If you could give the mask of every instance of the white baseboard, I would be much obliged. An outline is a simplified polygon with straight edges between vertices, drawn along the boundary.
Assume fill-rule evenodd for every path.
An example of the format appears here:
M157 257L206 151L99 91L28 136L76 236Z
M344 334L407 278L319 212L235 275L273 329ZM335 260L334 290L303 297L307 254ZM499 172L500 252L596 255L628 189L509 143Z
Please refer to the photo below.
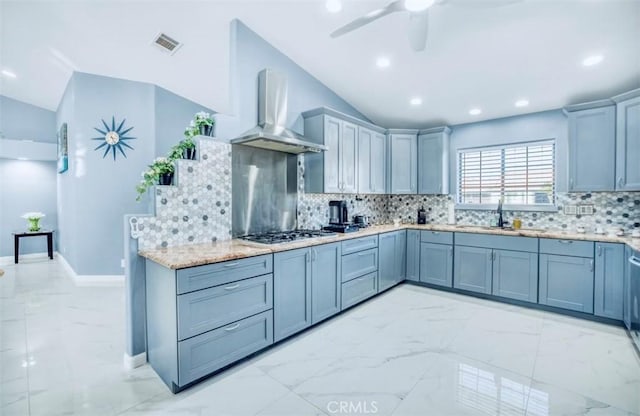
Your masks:
M124 352L124 368L129 371L146 364L147 360L146 352L144 352L134 356L130 356L130 355Z
M19 256L19 260L32 259L37 259L41 258L44 259L49 260L47 252L39 252L37 253L23 254ZM2 256L0 259L0 265L6 266L9 265L14 265L14 256Z
M93 287L97 286L112 287L124 287L125 275L78 275L65 258L61 254L56 252L56 256L63 267L73 280L76 286L81 287Z

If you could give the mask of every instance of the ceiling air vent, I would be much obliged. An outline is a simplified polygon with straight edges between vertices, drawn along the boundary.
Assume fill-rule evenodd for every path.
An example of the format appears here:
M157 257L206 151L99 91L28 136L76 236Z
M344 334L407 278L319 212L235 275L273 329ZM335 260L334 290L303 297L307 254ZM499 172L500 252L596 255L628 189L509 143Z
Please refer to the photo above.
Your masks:
M166 53L172 55L183 45L174 39L163 33L160 33L154 37L153 44Z

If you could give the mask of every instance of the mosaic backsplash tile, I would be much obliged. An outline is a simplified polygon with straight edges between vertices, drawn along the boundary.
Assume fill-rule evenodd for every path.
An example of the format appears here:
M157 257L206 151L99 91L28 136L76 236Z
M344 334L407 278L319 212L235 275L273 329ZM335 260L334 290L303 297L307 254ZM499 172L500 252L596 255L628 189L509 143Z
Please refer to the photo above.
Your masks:
M174 182L177 186L157 186L155 190L155 216L144 216L131 219L132 237L138 239L138 247L142 249L201 243L230 239L232 215L231 210L231 145L214 139L200 138L198 142L198 150L199 160L177 160L177 170Z

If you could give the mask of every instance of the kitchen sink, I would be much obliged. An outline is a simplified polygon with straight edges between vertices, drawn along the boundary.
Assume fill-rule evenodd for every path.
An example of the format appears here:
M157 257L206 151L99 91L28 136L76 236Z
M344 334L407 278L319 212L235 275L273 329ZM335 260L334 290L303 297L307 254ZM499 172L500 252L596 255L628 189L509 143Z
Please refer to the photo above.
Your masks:
M516 230L512 227L508 227L486 226L464 225L456 225L457 228L466 229L471 229L494 230L499 230L501 229L505 231L528 231L540 233L544 233L548 230L533 228L521 228L520 230Z

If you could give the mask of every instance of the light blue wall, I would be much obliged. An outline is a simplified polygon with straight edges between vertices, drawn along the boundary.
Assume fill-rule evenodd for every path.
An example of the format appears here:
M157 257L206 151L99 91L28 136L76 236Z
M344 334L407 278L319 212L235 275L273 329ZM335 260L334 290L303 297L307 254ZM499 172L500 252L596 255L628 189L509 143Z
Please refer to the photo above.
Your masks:
M30 140L56 143L56 113L52 111L0 95L0 138L19 140Z
M230 140L257 125L258 74L262 69L269 68L286 74L288 81L288 127L303 134L302 112L322 106L326 106L361 119L369 121L366 117L288 57L270 44L237 19L231 23L231 93L236 115L232 117L219 116L215 135L224 140Z
M562 110L547 111L454 126L450 138L450 188L452 193L457 192L457 153L459 149L482 146L500 145L518 142L548 139L556 139L556 183L558 193L567 191L568 159L568 121Z
M162 88L155 86L155 105L156 155L163 155L167 153L173 145L184 138L183 134L185 129L193 118L195 113L202 111L214 113L214 111L170 92Z
M47 216L41 220L42 228L57 230L56 185L56 163L44 161L27 161L4 159L0 159L0 231L0 256L13 256L13 231L26 231L27 221L20 216L27 212L39 211ZM45 237L33 237L20 239L20 254L41 253L46 253L47 249Z

